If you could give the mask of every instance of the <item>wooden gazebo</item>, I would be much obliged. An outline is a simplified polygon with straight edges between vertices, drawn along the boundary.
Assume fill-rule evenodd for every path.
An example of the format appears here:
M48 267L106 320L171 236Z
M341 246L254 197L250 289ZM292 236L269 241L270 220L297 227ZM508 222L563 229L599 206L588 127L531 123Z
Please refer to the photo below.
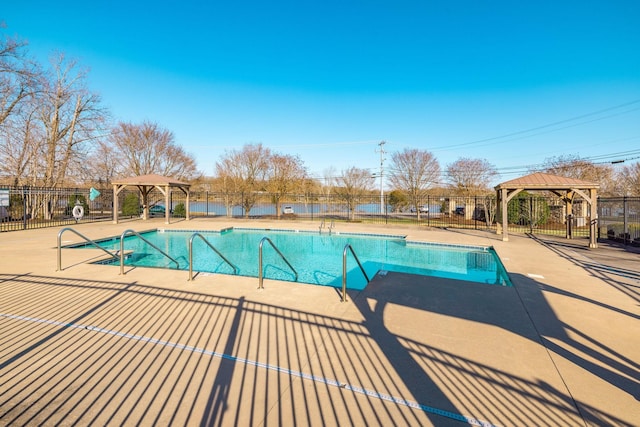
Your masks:
M564 201L567 214L571 214L573 200L575 195L582 197L589 205L589 247L597 249L597 191L599 184L577 179L542 173L535 173L502 183L494 187L497 193L497 202L498 212L501 216L502 224L498 223L497 233L502 235L502 241L508 241L508 224L507 205L510 200L522 191L548 191L560 197ZM571 238L570 228L571 224L567 220L567 238Z
M170 203L170 196L172 189L177 188L186 194L186 220L190 220L190 210L189 206L190 190L190 184L167 177L150 173L149 175L144 175L116 180L112 181L113 189L113 223L117 225L119 212L118 201L118 195L122 190L128 186L133 186L138 187L142 195L143 213L143 219L149 219L149 210L148 195L155 187L164 195L165 201L165 223L169 224L171 208Z

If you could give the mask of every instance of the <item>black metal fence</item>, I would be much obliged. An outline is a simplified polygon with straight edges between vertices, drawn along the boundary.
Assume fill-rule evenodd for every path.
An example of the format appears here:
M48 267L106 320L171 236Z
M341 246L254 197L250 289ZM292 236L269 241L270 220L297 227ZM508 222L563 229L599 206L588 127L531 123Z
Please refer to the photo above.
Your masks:
M636 246L640 246L640 197L620 197L616 198L603 198L599 199L598 208L599 213L598 224L598 237L603 239L605 238Z
M365 222L383 224L408 224L433 227L496 230L496 196L427 196L415 206L404 203L393 204L387 195L361 196L351 199L335 194L286 195L277 202L273 194L255 193L247 197L237 194L197 191L190 194L190 212L192 217L214 217L287 219L292 220ZM0 187L0 231L7 231L73 224L77 222L110 221L113 217L113 194L110 188L99 189L100 195L94 198L86 188L66 188ZM568 231L575 237L589 236L589 205L581 199L574 200L571 212L566 212L564 201L555 196L522 193L508 203L509 233L533 233L565 235ZM618 240L626 244L640 245L640 198L599 198L598 237ZM120 217L139 218L141 211L141 199L136 190L125 190L119 194ZM172 192L170 196L171 217L184 217L186 198L182 192ZM164 196L158 191L152 191L148 198L150 206L156 215L164 216Z
M0 231L10 231L70 225L79 221L88 222L112 220L113 214L112 208L113 204L112 190L99 190L100 195L93 200L90 196L90 189L80 188L58 188L28 187L0 187ZM120 197L124 198L129 194L137 200L138 196L137 192L122 192ZM131 212L130 217L139 216L138 212Z

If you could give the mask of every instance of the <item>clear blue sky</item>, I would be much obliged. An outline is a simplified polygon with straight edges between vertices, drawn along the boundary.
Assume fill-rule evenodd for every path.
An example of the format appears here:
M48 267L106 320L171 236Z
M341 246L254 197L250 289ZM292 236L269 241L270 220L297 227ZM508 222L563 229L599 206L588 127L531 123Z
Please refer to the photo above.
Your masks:
M572 154L600 162L627 158L627 165L640 158L640 1L634 0L508 2L475 0L407 1L210 1L19 1L2 1L0 20L6 23L5 33L27 39L30 53L44 63L50 54L60 50L90 69L89 88L99 93L115 119L137 123L148 119L175 133L176 141L197 158L199 168L208 176L225 150L239 148L248 143L260 143L280 153L299 155L313 175L319 177L332 165L338 172L351 166L380 169L379 141L387 141L385 168L390 166L390 153L410 147L432 151L443 168L461 157L483 158L494 164L501 174L497 181L514 178L549 157Z

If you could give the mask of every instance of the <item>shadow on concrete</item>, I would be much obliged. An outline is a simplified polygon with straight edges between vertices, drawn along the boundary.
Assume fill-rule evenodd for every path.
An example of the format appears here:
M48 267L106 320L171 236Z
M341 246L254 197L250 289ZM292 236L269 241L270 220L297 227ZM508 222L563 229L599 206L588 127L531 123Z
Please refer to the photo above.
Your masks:
M348 320L250 300L125 283L44 276L0 274L0 424L26 424L135 425L243 425L299 423L405 425L488 423L516 425L581 425L581 417L596 424L628 425L614 414L582 405L578 411L568 390L510 372L476 357L431 344L428 335L405 333L402 324L388 320L389 309L400 310L440 315L444 324L455 319L496 326L530 342L552 344L541 336L527 316L531 305L549 322L544 329L551 336L606 363L603 353L582 347L568 338L564 325L554 315L535 282L519 277L520 288L529 288L521 298L516 288L502 287L392 273L383 278L376 277L365 291L349 295L365 321ZM563 346L554 350L628 389L635 385L610 369L598 369ZM451 340L467 340L464 330L451 330Z
M577 240L563 241L545 236L530 236L532 239L552 251L559 256L584 269L613 288L625 294L640 303L640 271L638 267L640 263L640 250L610 243L599 243L600 247L596 249L589 249L583 240Z
M583 345L570 338L567 332L577 332L559 320L546 300L541 285L528 277L511 275L515 287L504 287L439 280L435 281L431 278L389 273L394 276L389 285L372 282L356 301L368 324L375 324L369 330L375 340L384 344L398 360L399 373L418 395L431 396L428 386L434 385L428 375L410 360L426 356L432 363L434 349L425 343L404 344L400 335L389 332L384 323L385 309L398 305L498 327L546 347L628 393L637 392L639 383L628 378L638 378L637 364L623 357L618 360L608 356L613 351L595 342L590 346ZM522 402L523 407L505 417L499 411L486 417L491 421L514 425L572 425L581 417L591 423L628 425L617 416L575 401L566 388L553 388L549 384L535 383L508 375L498 369L447 353L448 366L464 364L469 375L464 381L455 380L461 372L449 372L449 367L433 373L439 379L452 375L451 386L458 393L492 397L497 401ZM609 367L605 368L590 361L590 356ZM412 352L412 348L423 348L419 355ZM425 334L433 326L424 324ZM559 340L566 345L559 346L552 340ZM516 383L517 387L504 385ZM499 381L489 379L502 377ZM493 342L489 345L500 345Z

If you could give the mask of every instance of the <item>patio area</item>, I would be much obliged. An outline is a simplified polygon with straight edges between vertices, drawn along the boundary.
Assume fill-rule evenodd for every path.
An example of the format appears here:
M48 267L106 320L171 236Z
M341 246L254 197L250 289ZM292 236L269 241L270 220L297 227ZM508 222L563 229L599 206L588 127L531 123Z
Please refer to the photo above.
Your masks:
M640 255L605 243L589 250L589 239L566 239L511 234L507 243L499 235L473 230L441 230L426 227L338 224L337 231L402 234L413 240L494 246L515 286L503 287L396 273L375 276L364 291L350 291L344 304L335 288L265 280L265 290L257 290L258 279L205 273L188 282L186 271L134 268L119 276L119 268L88 263L105 254L96 249L62 250L62 271L56 271L56 238L60 228L0 233L0 425L446 425L638 425L640 411ZM161 219L125 221L118 224L79 224L73 228L92 239L120 234L125 229L167 228L193 230L220 229L232 227L319 229L316 223L256 220L197 219L166 224ZM79 242L77 235L65 234L64 240Z

